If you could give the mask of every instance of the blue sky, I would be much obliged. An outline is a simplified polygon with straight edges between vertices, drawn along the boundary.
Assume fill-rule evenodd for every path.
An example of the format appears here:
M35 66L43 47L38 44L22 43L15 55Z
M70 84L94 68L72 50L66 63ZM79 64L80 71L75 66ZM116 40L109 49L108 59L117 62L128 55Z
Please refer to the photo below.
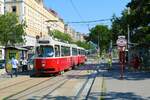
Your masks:
M44 0L45 6L54 10L58 13L60 17L64 19L65 22L80 21L88 21L92 20L107 19L112 18L112 15L115 14L116 16L120 16L122 11L122 10L126 8L126 4L132 0L72 0L73 1L73 5L72 6L71 0L48 0ZM110 21L106 21L104 22L100 22L85 24L69 24L70 26L74 28L77 32L88 33L88 29L93 27L97 24L101 24L111 26L111 22ZM74 4L75 8L73 6Z

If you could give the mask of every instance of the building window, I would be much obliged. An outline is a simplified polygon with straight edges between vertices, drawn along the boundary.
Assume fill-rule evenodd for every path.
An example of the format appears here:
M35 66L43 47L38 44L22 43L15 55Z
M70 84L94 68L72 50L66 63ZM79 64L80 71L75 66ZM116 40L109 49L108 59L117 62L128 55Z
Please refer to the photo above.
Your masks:
M16 12L16 6L12 6L12 12Z

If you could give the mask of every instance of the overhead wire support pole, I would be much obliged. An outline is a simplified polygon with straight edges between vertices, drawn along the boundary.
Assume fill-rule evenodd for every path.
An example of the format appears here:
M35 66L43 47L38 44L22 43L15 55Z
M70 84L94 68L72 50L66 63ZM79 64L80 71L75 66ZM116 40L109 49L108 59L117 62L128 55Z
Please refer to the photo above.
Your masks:
M130 28L129 23L127 27L128 29L128 65L130 61ZM130 7L128 7L128 16L130 13Z

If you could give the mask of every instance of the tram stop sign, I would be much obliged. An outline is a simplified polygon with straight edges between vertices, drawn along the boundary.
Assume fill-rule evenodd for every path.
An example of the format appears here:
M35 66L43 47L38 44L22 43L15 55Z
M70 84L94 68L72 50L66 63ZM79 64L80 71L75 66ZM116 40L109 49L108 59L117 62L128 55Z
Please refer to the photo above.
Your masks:
M118 36L117 43L116 41L117 45L117 46L121 47L125 47L127 44L127 39L126 41L125 36Z

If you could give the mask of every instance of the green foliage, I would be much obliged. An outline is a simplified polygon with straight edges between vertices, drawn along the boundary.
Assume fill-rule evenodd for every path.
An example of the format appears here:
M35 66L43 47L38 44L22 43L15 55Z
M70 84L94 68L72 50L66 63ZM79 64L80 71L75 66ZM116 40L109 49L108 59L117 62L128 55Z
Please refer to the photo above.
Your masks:
M111 30L112 34L112 38L114 45L116 43L116 39L117 40L119 35L123 35L127 37L128 22L127 19L128 15L127 14L127 10L124 10L122 13L122 17L117 17L114 15L113 14L112 22L112 26Z
M87 50L96 48L89 42L83 41L78 41L74 43L76 44L80 47L82 47Z
M132 41L135 42L141 43L144 42L150 42L150 36L149 38L150 30L150 24L149 26L150 22L150 0L133 0L126 6L130 7L130 12L131 12L129 16L130 20L130 25L133 32L132 35Z
M57 30L53 30L52 33L53 33L53 37L61 40L62 41L69 41L67 42L72 43L73 40L72 39L70 35L65 33L63 33Z
M97 25L91 29L90 32L89 36L89 40L96 44L98 44L98 40L99 42L99 46L101 51L104 51L108 49L109 47L110 42L112 37L112 35L110 31L107 26L103 25Z
M140 43L146 42L150 42L150 36L149 38L150 30L150 0L131 0L131 2L129 2L127 6L130 8L130 12L128 15L126 8L123 12L121 17L117 17L113 16L112 21L112 30L111 30L113 34L114 39L112 40L116 41L118 35L125 35L127 38L127 26L129 25L131 37L131 42Z
M13 13L7 13L3 15L0 15L0 44L4 46L7 46L10 42L10 45L14 45L18 43L23 43L24 41L23 35L24 36L26 35L24 30L25 26L25 24L23 23L19 23L17 15Z

